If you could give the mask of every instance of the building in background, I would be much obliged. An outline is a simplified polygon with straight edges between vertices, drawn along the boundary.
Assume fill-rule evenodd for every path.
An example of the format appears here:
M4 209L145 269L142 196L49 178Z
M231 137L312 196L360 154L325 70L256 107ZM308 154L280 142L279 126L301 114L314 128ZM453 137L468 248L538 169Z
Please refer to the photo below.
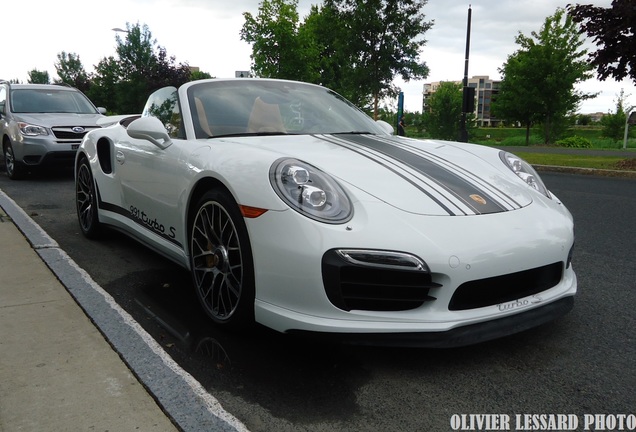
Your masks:
M474 76L468 79L468 87L475 87L475 95L476 99L474 115L477 125L481 127L496 126L502 121L491 115L491 104L499 91L501 81L492 80L487 76ZM428 101L432 94L435 93L442 82L438 82L424 83L423 94L423 112L429 111ZM453 81L461 85L463 81Z

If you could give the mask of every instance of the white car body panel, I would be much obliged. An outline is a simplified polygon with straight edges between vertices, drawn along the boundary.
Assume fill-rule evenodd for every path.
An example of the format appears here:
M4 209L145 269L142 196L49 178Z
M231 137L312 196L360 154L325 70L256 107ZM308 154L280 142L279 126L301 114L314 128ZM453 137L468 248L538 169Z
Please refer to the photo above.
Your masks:
M498 150L472 145L430 140L416 140L380 134L360 137L324 134L194 139L193 115L181 105L185 139L173 138L165 150L146 140L130 138L123 123L127 115L101 120L102 129L88 133L77 156L88 158L100 198L99 221L119 228L183 266L189 268L187 220L193 189L206 178L224 186L238 204L267 210L261 217L245 219L254 261L255 292L254 315L257 322L282 332L301 331L336 333L435 333L516 315L574 295L578 286L569 259L574 240L572 216L556 197L548 198L525 184L501 161ZM326 293L321 258L332 249L367 249L405 252L421 258L430 268L432 281L441 285L428 293L436 299L413 309L393 311L345 310L334 305ZM294 158L308 163L335 178L353 203L353 216L345 223L325 223L311 219L290 208L273 189L269 175L274 163L281 158ZM456 289L464 283L537 268L563 262L563 273L559 283L541 292L502 303L461 310L449 310L449 303ZM109 148L112 172L103 172L97 141ZM179 99L187 101L189 83L179 89ZM462 195L462 188L476 188L471 200Z

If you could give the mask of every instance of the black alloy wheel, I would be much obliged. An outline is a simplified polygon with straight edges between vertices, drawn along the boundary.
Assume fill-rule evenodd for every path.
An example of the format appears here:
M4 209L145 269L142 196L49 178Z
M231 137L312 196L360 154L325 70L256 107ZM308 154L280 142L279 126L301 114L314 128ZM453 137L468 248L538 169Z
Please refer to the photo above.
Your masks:
M190 231L190 258L193 281L198 299L206 313L215 323L232 328L245 328L254 322L254 303L255 295L253 262L250 244L244 219L237 205L230 195L223 190L212 190L205 193L198 202Z
M83 235L89 238L97 238L101 232L101 225L98 219L98 208L97 199L95 191L95 185L90 166L86 158L82 157L76 170L76 205L79 224Z

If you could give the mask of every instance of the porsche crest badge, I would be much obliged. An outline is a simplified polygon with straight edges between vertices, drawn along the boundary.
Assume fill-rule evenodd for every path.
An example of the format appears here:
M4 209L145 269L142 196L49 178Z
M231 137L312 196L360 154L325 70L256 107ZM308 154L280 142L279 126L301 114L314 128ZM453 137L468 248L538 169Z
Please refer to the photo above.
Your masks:
M477 194L471 194L469 197L474 201L482 205L486 205L487 203L485 199L479 195Z

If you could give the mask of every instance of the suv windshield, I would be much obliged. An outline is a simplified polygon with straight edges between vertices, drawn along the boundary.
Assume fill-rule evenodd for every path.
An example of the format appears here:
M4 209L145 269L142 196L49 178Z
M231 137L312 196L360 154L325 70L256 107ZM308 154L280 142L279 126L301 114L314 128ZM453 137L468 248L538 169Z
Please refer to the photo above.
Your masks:
M12 112L19 113L65 113L88 114L95 114L96 110L87 98L79 92L75 91L51 89L16 89L11 92L11 102Z

